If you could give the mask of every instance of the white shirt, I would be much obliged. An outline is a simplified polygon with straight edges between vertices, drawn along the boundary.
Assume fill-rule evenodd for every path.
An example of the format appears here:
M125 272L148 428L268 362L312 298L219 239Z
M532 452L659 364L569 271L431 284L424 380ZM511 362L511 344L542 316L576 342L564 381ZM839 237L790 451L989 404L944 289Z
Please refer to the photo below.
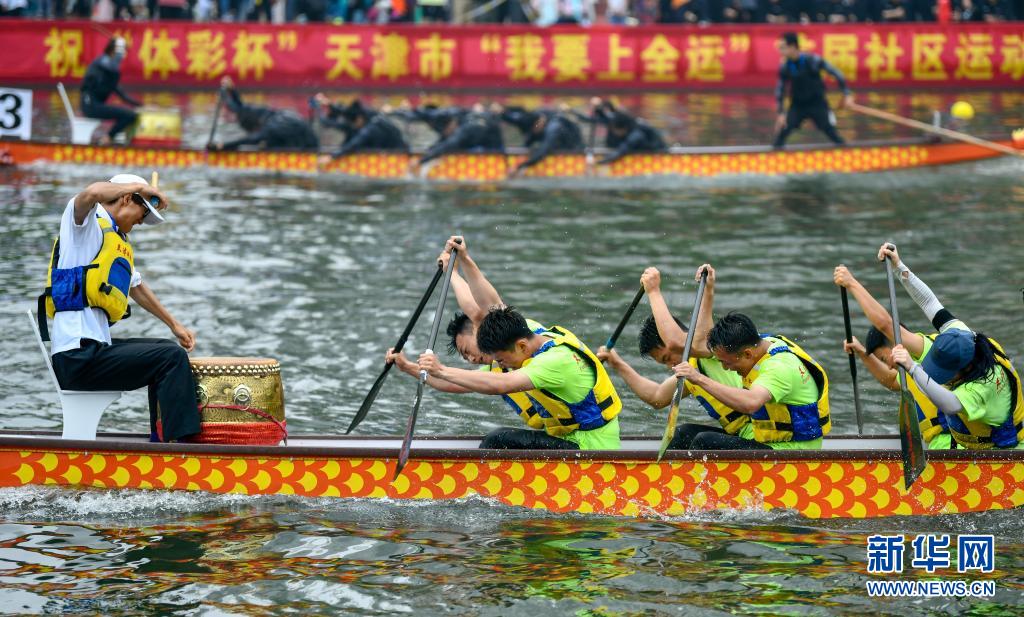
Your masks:
M82 224L78 225L74 221L76 196L71 198L62 216L59 238L59 257L57 267L61 269L87 265L97 256L102 245L103 233L98 223L97 214L114 224L113 220L104 208L97 203L87 215ZM60 311L55 314L51 331L51 354L80 348L82 338L95 340L107 344L111 344L110 329L106 313L101 309L88 307L79 311ZM135 287L142 283L142 275L137 271L133 270L130 286Z

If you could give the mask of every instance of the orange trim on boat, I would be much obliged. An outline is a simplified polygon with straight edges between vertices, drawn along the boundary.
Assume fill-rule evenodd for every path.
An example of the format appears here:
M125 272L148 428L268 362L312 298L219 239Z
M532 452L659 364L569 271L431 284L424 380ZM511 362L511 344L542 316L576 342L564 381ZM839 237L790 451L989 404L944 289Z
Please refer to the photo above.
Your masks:
M928 144L918 142L892 145L852 145L841 148L819 148L770 151L760 148L738 148L698 150L674 153L630 155L607 166L596 167L595 176L617 178L656 176L711 177L726 174L780 175L784 174L851 173L892 170L966 162L996 157L998 153L982 147L963 143ZM176 167L205 166L227 169L308 172L317 172L316 154L294 152L217 152L149 147L93 146L10 141L4 144L16 164L39 162L114 165L122 167ZM486 182L505 180L509 171L526 158L525 154L465 154L449 155L424 167L426 178L434 180ZM373 179L409 179L409 165L417 156L398 153L358 153L332 161L319 171ZM551 156L524 172L525 177L560 178L587 177L586 161L583 154L562 154Z

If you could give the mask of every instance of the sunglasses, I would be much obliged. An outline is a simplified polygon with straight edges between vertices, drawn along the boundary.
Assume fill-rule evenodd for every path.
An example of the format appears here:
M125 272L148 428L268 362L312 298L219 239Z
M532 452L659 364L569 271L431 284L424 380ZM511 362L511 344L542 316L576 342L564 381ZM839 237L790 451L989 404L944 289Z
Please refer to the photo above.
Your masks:
M147 205L147 200L138 193L132 193L131 196L132 201L148 210ZM158 208L160 202L158 197L154 197L150 198L148 205L154 208Z

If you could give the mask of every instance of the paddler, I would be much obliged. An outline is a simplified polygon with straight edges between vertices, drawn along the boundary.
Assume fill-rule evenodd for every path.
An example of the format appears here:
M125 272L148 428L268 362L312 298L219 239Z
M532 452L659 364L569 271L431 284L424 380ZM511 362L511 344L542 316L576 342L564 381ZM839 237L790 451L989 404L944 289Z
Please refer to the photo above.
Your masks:
M652 313L643 323L639 336L640 357L653 359L670 370L681 362L687 335L687 328L671 314L660 288L660 272L652 266L643 272L641 279ZM672 404L678 380L674 374L660 383L642 376L620 356L615 349L609 350L602 346L595 355L616 371L639 398L655 409L662 409ZM749 416L730 409L698 386L688 381L682 396L693 394L707 413L721 424L721 432L735 436L749 421ZM725 369L716 358L705 353L705 357L696 357L691 349L690 363L704 374L711 376L721 383L735 387L742 387L742 380L737 373ZM703 432L720 432L717 427L694 423L684 423L677 428L669 449L689 449L695 436Z
M834 281L836 285L846 288L860 306L865 315L872 324L863 344L854 337L852 343L844 342L844 348L847 353L856 353L877 381L890 390L899 392L901 388L895 363L892 358L893 340L893 328L891 315L852 274L847 267L840 265L834 269ZM947 424L947 419L918 387L912 376L908 372L908 387L916 403L921 433L927 449L950 449L952 440ZM901 325L901 341L916 363L921 363L929 353L936 335L910 331Z
M853 96L841 72L818 55L800 51L798 34L786 31L779 40L779 50L782 57L775 94L778 113L775 125L774 148L782 148L790 134L799 128L804 120L808 119L835 144L840 145L845 143L835 128L835 115L831 110L825 96L825 84L821 76L822 70L834 78L843 94L840 107L852 102ZM789 88L789 107L787 112L784 106L787 84Z
M525 138L525 146L530 149L529 156L510 173L510 177L517 177L526 169L535 165L550 155L556 153L574 153L583 151L583 141L579 127L563 111L544 110L530 111L518 106L503 107L495 104L492 109L499 114L502 120L518 128Z
M438 138L414 165L414 171L423 164L447 154L460 152L483 153L504 153L504 145L499 118L488 111L478 102L468 109L456 107L421 106L404 113L411 121L423 121L437 133Z
M121 391L149 387L151 440L178 441L200 432L200 421L195 394L196 388L187 353L195 347L195 335L164 307L136 269L129 234L138 224L155 225L163 221L159 211L167 207L166 195L137 175L119 173L107 182L95 182L70 199L64 211L58 237L52 250L45 291L40 297L40 331L46 333L46 315L53 318L51 352L54 372L62 389L90 391ZM111 339L110 326L129 315L128 297L167 325L178 342L152 338ZM156 410L159 403L162 425L156 423Z
M879 249L878 257L881 261L889 257L899 273L900 282L939 333L920 363L914 361L914 354L907 345L896 345L891 354L893 362L901 365L928 399L945 415L952 436L959 446L968 449L1024 449L1024 395L1018 373L999 343L979 332L973 331L944 307L929 287L914 274L901 260L894 245L886 243Z
M466 362L478 366L478 370L497 372L506 372L487 354L480 352L476 340L477 325L492 307L505 306L497 291L484 275L470 255L463 236L451 236L437 261L446 269L453 247L459 251L458 263L464 277L457 272L452 273L451 285L461 311L455 313L447 326L446 332L449 338L448 349L450 354L458 353ZM544 429L543 421L533 404L525 395L502 395L505 401L531 428ZM401 371L414 377L419 378L419 366L404 355L389 348L385 358L386 362L394 362ZM468 393L470 390L428 375L426 384L437 390L452 393ZM528 325L534 332L541 333L547 329L538 322L526 319Z
M642 119L629 114L609 101L595 97L590 100L591 111L590 116L575 114L578 119L587 122L606 126L605 146L612 151L597 160L597 164L609 164L629 154L636 153L652 153L665 152L668 148L660 132Z
M374 151L408 152L409 148L399 128L385 114L363 105L359 99L352 100L347 106L331 103L324 94L319 94L314 97L319 109L321 123L344 133L345 138L342 144L333 154L320 156L320 161L323 165L331 160L357 152Z
M134 108L140 106L141 102L127 95L119 86L121 74L121 64L125 56L127 47L125 39L120 37L112 37L106 44L103 54L93 61L86 70L81 87L81 102L83 115L88 118L103 120L114 120L113 124L106 135L100 137L100 144L105 145L111 143L116 136L135 122L139 116L134 110L110 104L107 101L113 93Z
M562 328L552 327L540 333L534 332L523 316L511 307L494 307L482 319L477 329L477 344L481 352L492 356L508 373L454 368L443 365L434 353L421 354L418 367L435 378L449 382L473 392L512 396L525 395L533 404L544 424L544 430L501 428L489 433L481 444L481 448L614 450L620 448L618 415L621 410L621 402L609 377L600 361L574 334Z
M700 354L711 351L725 369L737 372L742 378L742 387L725 384L688 363L677 364L675 373L706 391L727 407L751 417L735 436L717 429L697 434L690 444L690 450L711 449L765 450L770 449L821 449L822 437L831 430L828 396L828 380L824 368L795 343L782 335L761 335L751 319L742 313L730 312L712 325L713 294L715 275L710 265L706 264L697 270L697 280L705 269L709 273L692 346Z
M209 146L214 150L235 150L244 145L250 145L269 150L299 150L314 151L319 148L319 140L307 121L291 110L276 109L264 106L244 104L230 77L226 76L221 79L221 86L227 108L235 114L238 123L246 133L244 137L226 142L216 141Z

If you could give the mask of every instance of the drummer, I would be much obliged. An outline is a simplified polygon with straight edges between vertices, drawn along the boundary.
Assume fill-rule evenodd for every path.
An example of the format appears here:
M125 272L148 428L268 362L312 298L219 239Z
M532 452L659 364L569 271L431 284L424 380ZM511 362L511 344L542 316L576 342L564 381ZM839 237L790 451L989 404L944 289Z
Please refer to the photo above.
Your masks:
M195 334L172 316L135 269L129 235L136 225L157 225L164 220L159 211L167 207L166 195L134 174L117 174L107 182L95 182L70 199L64 211L47 275L47 286L40 298L40 330L46 339L46 314L53 318L51 351L53 370L62 389L89 391L121 391L149 387L151 441L181 441L199 432L200 422L195 393L196 388L187 353L195 347ZM112 339L110 325L128 316L128 297L167 325L178 342L152 338ZM162 425L156 423L157 403L161 411Z
M88 118L103 120L115 120L109 132L100 139L100 144L105 145L111 143L116 136L137 121L138 115L134 110L119 106L108 104L108 100L112 94L116 94L126 103L133 107L139 107L142 103L126 94L119 86L121 74L121 64L125 56L127 47L125 39L113 36L108 42L102 55L92 62L86 70L81 87L81 101L83 115Z

